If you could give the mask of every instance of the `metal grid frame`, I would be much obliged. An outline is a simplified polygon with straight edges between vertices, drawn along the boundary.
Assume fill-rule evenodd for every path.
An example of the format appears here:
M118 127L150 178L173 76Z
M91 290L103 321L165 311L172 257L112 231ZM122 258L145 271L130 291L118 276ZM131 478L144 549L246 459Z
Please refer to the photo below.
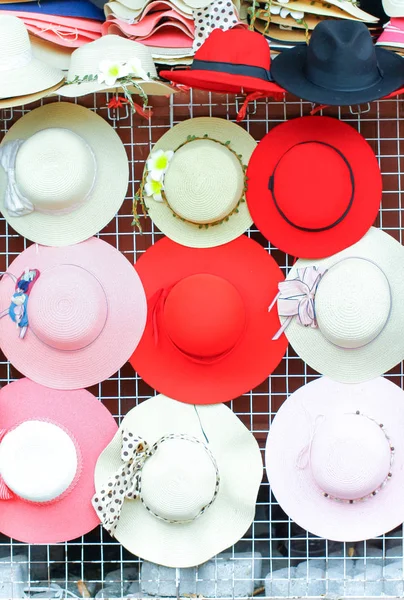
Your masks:
M229 550L236 561L238 551L260 552L263 560L262 576L274 572L281 567L288 569L281 597L318 597L315 585L316 577L310 568L318 565L317 561L327 561L322 593L330 597L404 597L404 527L376 540L357 544L337 544L316 538L296 527L282 512L271 494L265 477L258 497L256 520L243 540ZM126 147L130 164L130 178L129 193L119 213L108 227L99 236L114 245L132 262L161 236L152 223L142 220L145 231L134 235L131 225L131 202L142 172L144 161L152 145L166 130L182 120L197 116L220 116L234 121L238 108L238 98L190 91L190 94L180 93L171 98L152 98L154 112L150 122L125 112L120 114L106 107L108 99L106 95L81 98L78 102L99 113L117 130ZM114 581L122 598L125 594L124 569L134 568L130 581L139 581L141 560L131 555L100 527L93 532L73 542L51 546L28 546L0 535L0 565L16 565L16 555L23 553L27 556L21 561L29 566L27 591L32 594L39 585L46 586L53 580L58 580L63 596L80 595L80 581L87 582L87 588L101 589L110 571L118 571ZM398 98L371 103L368 107L327 109L321 112L346 121L362 133L372 146L379 161L383 176L383 200L377 224L403 243L403 230L401 200L402 170L401 144L404 140L404 100ZM263 450L270 421L288 394L318 376L289 349L281 364L263 385L228 404L254 434ZM133 371L128 364L114 376L91 389L111 411L118 421L134 406L155 393ZM310 114L311 104L291 98L281 102L262 100L251 106L243 125L258 141L273 127L287 119ZM27 243L0 218L0 270L4 271ZM293 259L271 246L254 227L247 233L271 252L285 273L290 267ZM28 111L46 101L28 108L7 109L0 112L1 138L14 122ZM0 354L0 384L5 385L20 376ZM387 581L385 569L392 557L392 551L402 567L401 577ZM233 598L239 581L234 576L228 583L232 592L220 597L218 581L213 580L215 592L212 597ZM354 585L348 575L352 560L364 567L363 574ZM403 388L404 371L402 363L387 375L390 379ZM295 565L308 560L303 576L297 583L292 575ZM333 579L327 575L331 567L342 560L343 576ZM175 597L181 594L181 571L175 570ZM381 565L382 569L378 578L370 573L374 564ZM256 581L255 595L263 596L263 582ZM12 578L0 580L0 587L11 583ZM17 597L9 585L9 597ZM196 569L195 582L200 577ZM73 580L68 588L69 577Z

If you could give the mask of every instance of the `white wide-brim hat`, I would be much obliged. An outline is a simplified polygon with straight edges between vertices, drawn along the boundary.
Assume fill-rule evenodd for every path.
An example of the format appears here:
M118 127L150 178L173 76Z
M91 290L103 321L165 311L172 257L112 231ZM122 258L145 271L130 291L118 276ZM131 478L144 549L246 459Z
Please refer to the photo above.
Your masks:
M356 383L372 379L390 370L404 359L404 312L401 307L404 296L404 247L387 233L372 227L360 241L341 252L321 260L298 259L288 274L284 285L280 284L277 302L278 311L287 338L296 353L311 367L320 373L338 381Z
M401 0L382 0L383 9L386 14L390 17L404 17L404 2Z
M403 434L404 412L404 392L396 385L381 377L362 384L342 384L323 377L304 386L291 395L281 407L272 423L267 440L265 455L266 470L271 489L281 507L299 526L320 537L341 542L353 542L374 538L399 526L404 521L404 504L401 499L404 483L404 449Z
M71 98L99 92L113 92L122 93L122 86L120 82L123 82L131 93L138 94L139 90L129 83L125 84L122 78L127 72L140 87L146 95L169 95L175 92L173 87L159 80L154 62L149 48L137 42L115 35L106 35L94 41L77 48L72 54L65 85L60 88L57 93L62 96ZM104 79L105 71L107 66L118 66L121 72L112 83ZM124 65L128 65L127 70Z
M78 389L92 386L112 376L125 364L139 343L146 323L147 307L143 286L134 267L123 254L111 245L97 238L91 238L82 243L59 248L44 246L32 245L15 258L0 281L0 345L6 357L17 370L34 381L48 387L56 389Z
M24 116L14 124L4 137L0 149L0 203L0 210L13 229L26 238L43 245L62 246L81 242L101 231L113 218L121 206L127 191L129 176L128 160L124 145L115 131L106 121L88 109L75 104L62 102L49 104L36 109ZM16 187L4 169L5 163L11 174L15 172Z
M230 242L245 232L253 224L245 198L246 182L245 171L249 160L257 144L251 135L238 125L224 119L208 117L200 117L183 121L164 134L155 145L146 162L141 192L148 214L156 226L170 239L182 245L197 248L205 248L217 246ZM148 179L159 176L159 159L165 152L168 159L166 170L160 171L163 184L163 192L160 197L149 194Z
M103 524L126 549L146 560L170 567L191 567L202 563L238 541L250 527L255 513L255 504L263 472L260 450L253 435L230 409L222 404L203 406L188 405L160 395L144 402L130 411L124 418L117 434L100 456L95 469L96 494L92 503Z
M29 101L37 100L49 94L55 86L62 83L64 76L62 71L35 58L33 54L28 33L23 21L16 17L9 15L0 15L0 94L1 108L16 106L28 103L26 96L36 94L35 98Z
M49 65L57 68L63 71L68 71L72 53L74 49L66 46L62 46L56 43L39 37L32 34L30 34L30 38L33 55L35 58ZM64 83L63 81L60 86Z

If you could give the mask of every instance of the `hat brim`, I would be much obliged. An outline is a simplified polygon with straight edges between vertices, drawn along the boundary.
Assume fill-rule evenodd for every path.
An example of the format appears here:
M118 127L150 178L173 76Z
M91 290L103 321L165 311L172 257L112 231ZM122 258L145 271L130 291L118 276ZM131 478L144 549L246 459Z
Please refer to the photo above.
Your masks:
M85 18L94 20L103 21L104 17L103 11L95 6L94 4L80 0L60 0L57 2L43 2L40 4L36 2L28 3L19 1L13 2L11 11L12 10L16 12L21 11L28 13L50 15L68 17ZM7 6L7 4L0 3L0 10L10 10Z
M329 117L310 116L295 119L274 128L263 138L252 155L247 171L248 185L246 196L251 215L257 227L272 244L287 253L300 258L322 258L336 253L360 240L376 219L382 195L382 180L378 164L372 149L363 137L349 125ZM269 179L282 156L296 145L306 142L317 142L331 144L343 155L349 164L354 178L354 196L351 208L345 218L334 227L325 231L311 232L301 230L288 223L278 210L268 187ZM322 150L319 144L318 159L311 172L306 173L305 186L310 186L310 180L316 181L321 171ZM324 197L322 192L319 198L313 198L313 203L322 204ZM327 183L337 187L339 181ZM296 183L296 195L300 188Z
M67 541L82 536L99 524L99 520L91 504L91 499L95 491L93 475L97 459L117 431L117 426L114 419L107 409L91 394L87 390L67 391L57 391L44 387L24 378L3 387L0 393L0 407L2 428L8 430L27 420L46 420L62 427L73 437L80 451L82 466L77 482L68 493L52 503L40 504L25 501L17 497L1 502L0 521L0 532L22 542L34 544L45 543L50 544Z
M244 235L229 243L215 248L198 249L181 246L168 239L160 240L145 252L136 264L137 269L149 300L160 288L167 288L183 278L199 273L209 273L226 279L235 286L243 299L246 311L246 330L233 351L217 362L206 365L190 360L173 345L163 327L156 344L151 320L147 323L142 340L130 360L133 367L147 383L168 396L187 403L198 404L212 404L231 400L259 385L277 367L286 350L286 338L282 335L276 342L271 339L279 328L279 319L275 309L268 313L268 307L277 293L279 282L283 280L283 275L275 261L259 244Z
M54 43L50 42L32 34L30 36L31 46L34 57L50 65L63 71L67 71L69 67L73 49L64 47Z
M266 82L260 79L254 77L237 75L215 71L203 71L195 69L185 69L183 70L161 71L160 76L170 81L196 89L211 91L222 93L229 93L234 94L242 92L250 93L257 91L267 95L285 93L285 90L274 82Z
M152 197L145 196L144 200L149 216L157 227L170 239L182 245L197 248L206 248L221 245L235 239L245 232L253 224L246 202L240 204L238 213L231 215L228 220L218 225L201 228L197 225L185 222L178 218L173 218L173 213L167 203L154 201ZM223 119L207 117L201 117L183 121L171 129L160 138L153 148L153 153L159 149L168 150L173 150L177 148L191 135L204 137L205 133L210 137L224 143L230 140L231 148L241 155L243 164L248 164L251 155L256 146L256 142L249 133L239 126ZM209 173L205 173L208 178Z
M42 93L46 95L47 90L63 81L64 75L62 71L33 57L27 66L7 70L0 72L0 100L6 100L17 97L26 96L29 94Z
M378 378L359 385L345 385L323 377L305 385L290 396L279 410L271 426L267 441L265 453L266 470L272 491L281 507L299 526L320 537L334 541L353 542L374 538L399 526L404 521L404 506L401 500L404 481L404 446L402 442L402 425L404 417L404 393L398 386L383 378ZM395 448L393 475L384 488L373 498L350 505L325 498L310 473L310 467L298 468L299 453L309 444L313 425L317 416L322 415L328 418L358 410L383 424Z
M113 93L118 93L122 94L122 87L118 86L114 87L109 87L104 84L92 83L72 84L64 85L57 91L57 95L69 98L81 97L89 94L98 93L104 93L108 92ZM139 84L143 91L148 95L160 95L167 96L172 94L176 91L169 85L161 81L156 81L144 82L139 79ZM135 95L139 94L139 90L133 86L128 86L128 90Z
M261 456L258 444L251 433L228 407L221 405L198 407L188 406L164 396L160 395L144 402L132 410L124 419L118 432L99 458L95 471L95 483L97 491L122 464L121 457L122 426L128 428L145 439L150 446L164 435L175 433L185 433L204 442L208 439L210 448L217 462L220 475L219 492L214 502L204 514L190 523L170 524L156 518L148 512L141 501L125 500L115 535L116 539L132 553L144 559L164 566L185 568L201 564L239 540L246 532L254 518L256 500L263 473Z
M2 144L12 140L20 139L25 140L45 128L66 128L83 138L91 148L95 156L97 168L95 183L90 196L85 202L70 213L58 214L46 214L35 211L20 217L11 217L4 205L5 192L7 184L7 178L4 170L0 168L0 209L7 221L17 233L37 243L52 246L61 246L79 243L101 231L113 218L121 206L127 191L129 176L128 160L124 145L115 130L103 119L92 111L78 105L70 103L58 102L40 107L25 115L15 123L3 138Z
M375 49L379 66L383 73L383 77L375 84L365 89L359 90L354 90L356 82L352 80L352 91L345 92L324 88L311 83L306 77L305 68L307 52L307 46L303 47L299 46L281 54L272 61L271 72L276 82L289 92L307 101L319 104L334 105L347 105L360 104L379 99L401 86L404 79L404 62L400 56L378 47ZM332 78L330 74L330 84L332 84Z
M19 255L9 267L8 272L19 278L27 267L37 269L42 273L48 269L65 264L76 265L83 267L99 280L104 290L108 305L108 316L104 327L97 339L84 348L72 351L58 350L44 343L28 328L24 339L19 338L14 322L7 315L0 320L0 342L2 350L13 366L26 376L37 382L52 388L65 389L75 389L89 387L108 378L119 370L127 361L136 347L143 333L147 312L146 299L142 284L133 266L122 254L109 244L96 238L91 238L83 243L62 248L42 247L38 249L33 245ZM15 285L10 277L3 277L0 286L0 306L2 310L8 308ZM31 296L36 293L34 286Z
M0 109L10 108L28 105L41 99L52 95L57 94L57 90L62 86L63 82L62 81L57 84L45 90L31 94L29 94L22 96L8 98L4 99L0 99Z
M368 259L380 267L389 282L392 299L390 316L383 330L373 341L360 348L354 349L343 349L333 344L324 337L319 328L303 327L293 319L285 332L288 339L297 354L313 369L337 381L349 383L358 383L372 379L388 371L404 359L404 314L402 310L402 299L404 295L404 247L388 234L378 229L372 227L366 235L356 244L337 254L321 260L298 260L292 268L286 279L293 279L297 273L297 269L309 266L320 266L326 269L345 258L351 257Z

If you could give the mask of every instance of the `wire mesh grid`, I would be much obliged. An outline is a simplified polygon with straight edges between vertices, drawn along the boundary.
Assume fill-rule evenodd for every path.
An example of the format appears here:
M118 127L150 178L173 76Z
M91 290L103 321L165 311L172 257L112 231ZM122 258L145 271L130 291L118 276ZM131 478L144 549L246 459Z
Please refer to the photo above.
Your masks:
M254 523L241 541L227 551L227 557L213 558L209 569L173 570L154 567L144 568L141 560L129 553L100 527L81 538L59 545L28 546L0 535L0 598L19 598L25 594L36 597L106 597L187 596L225 598L241 596L358 598L363 597L404 597L404 531L402 527L376 540L353 544L336 543L318 538L301 529L284 514L271 494L265 474L258 498ZM163 133L180 121L196 116L213 116L234 120L240 103L236 97L197 92L175 94L172 98L152 98L153 114L150 121L132 115L125 109L107 109L108 95L81 98L79 103L97 112L116 129L126 147L130 165L130 182L128 194L118 215L98 236L118 248L132 262L162 236L148 219L141 218L143 233L134 232L132 226L132 198L140 180L144 163L150 149ZM403 184L401 145L404 141L404 100L398 99L374 102L366 107L325 109L322 113L347 121L368 140L378 158L383 176L383 200L377 224L402 243L401 188ZM262 385L230 403L232 409L253 433L263 451L271 420L288 395L318 375L300 360L289 348L279 367ZM132 407L156 393L144 383L128 364L117 374L90 390L101 400L119 422ZM311 105L288 97L286 101L278 102L263 100L251 105L243 125L258 141L272 128L287 119L310 114ZM0 219L0 270L4 271L28 243ZM270 245L253 226L247 234L270 252L286 273L294 260ZM1 111L1 139L14 122L29 111L24 108ZM22 376L0 355L0 383L4 385ZM401 387L403 383L403 364L390 371L387 377Z

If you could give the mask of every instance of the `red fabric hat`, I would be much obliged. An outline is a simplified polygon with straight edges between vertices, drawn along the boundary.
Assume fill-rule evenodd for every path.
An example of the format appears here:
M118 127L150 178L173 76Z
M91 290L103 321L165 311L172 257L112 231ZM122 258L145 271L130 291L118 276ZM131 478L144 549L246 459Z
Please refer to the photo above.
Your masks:
M279 328L279 319L275 311L268 312L268 307L278 292L278 283L285 278L275 261L259 244L244 235L227 244L217 247L203 249L184 247L164 238L148 249L135 265L145 289L148 300L148 320L142 340L130 360L132 365L146 382L160 392L174 399L193 404L211 404L228 401L248 391L262 382L277 366L286 351L287 341L283 335L276 341L271 340Z
M302 258L320 258L332 255L359 241L372 225L377 215L382 195L382 180L377 160L371 148L363 137L350 126L336 119L320 116L308 116L289 121L274 128L259 143L250 160L247 172L248 188L246 195L249 211L257 227L272 244L287 253Z
M225 31L218 29L214 29L207 39L197 51L190 69L167 71L161 71L160 75L168 80L194 88L225 93L256 92L261 92L265 95L271 95L275 93L285 93L285 90L273 82L270 72L271 57L268 43L261 34L247 29L232 29Z

